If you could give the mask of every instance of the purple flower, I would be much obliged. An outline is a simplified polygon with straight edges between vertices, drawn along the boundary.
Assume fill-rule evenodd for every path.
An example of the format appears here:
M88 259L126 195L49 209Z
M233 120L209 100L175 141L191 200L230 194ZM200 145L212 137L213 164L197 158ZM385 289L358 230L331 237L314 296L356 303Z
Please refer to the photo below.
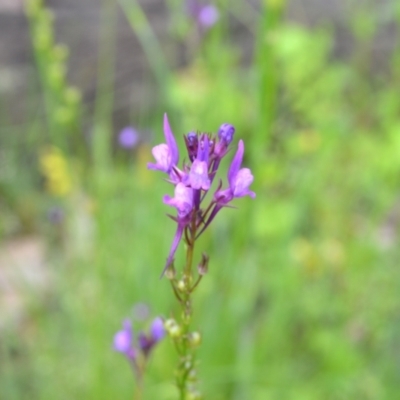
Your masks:
M133 334L131 322L128 320L123 321L123 329L119 331L115 334L113 343L114 345L114 349L119 352L123 353L128 359L133 360L136 358L136 350L133 346Z
M138 340L139 346L143 353L147 356L156 343L163 339L165 335L165 331L163 322L161 318L157 316L153 321L150 328L150 334L147 335L143 333L140 334Z
M152 149L152 153L157 163L148 163L147 168L153 170L159 170L166 173L170 175L171 179L174 177L174 172L173 170L176 166L179 160L179 151L174 136L170 127L168 119L167 114L164 114L164 135L166 140L166 144L161 144L156 146Z
M190 221L190 215L193 208L193 189L184 185L184 184L180 182L176 185L175 190L175 197L173 198L167 195L163 197L163 202L168 205L172 206L176 208L178 213L178 218L176 218L177 225L177 229L171 246L167 261L161 276L162 277L167 269L169 267L173 260L174 255L181 240L184 229Z
M247 195L255 199L255 193L249 190L249 186L253 181L253 176L249 168L240 168L242 163L244 151L244 144L242 140L240 140L238 145L238 149L236 153L228 171L228 179L229 187L224 190L219 190L215 193L214 198L218 204L223 206L230 202L233 198L237 198L242 197Z
M164 338L165 334L164 324L162 319L159 317L158 317L153 320L150 330L151 334L151 336L155 341L159 341Z
M244 151L244 144L242 140L239 140L238 149L233 159L228 172L228 179L229 187L223 191L219 189L215 192L213 202L214 200L215 205L209 217L196 237L199 237L204 231L223 207L229 205L227 204L235 198L243 197L247 195L255 199L256 194L248 189L253 180L253 176L249 168L240 168L242 163Z
M217 22L219 18L219 14L218 10L214 5L210 4L205 5L197 0L187 0L187 11L190 16L196 21L200 29L206 30L211 27Z
M131 149L135 147L138 144L139 140L139 135L137 131L132 127L125 127L125 128L121 130L118 136L118 142L121 147L127 149Z
M137 345L137 349L133 344L133 332L131 323L128 319L123 322L123 329L117 332L114 337L113 346L115 350L124 354L129 360L135 364L139 350L146 358L157 343L164 338L165 334L163 321L160 317L156 317L152 322L149 333L147 334L140 332L138 336Z
M175 196L176 197L172 198L168 195L164 195L163 202L168 205L172 206L176 208L178 212L178 218L183 219L188 215L192 209L193 205L193 192L192 188L186 186L182 183L178 183L175 188Z
M219 18L219 14L218 10L215 6L211 5L207 5L203 7L202 7L199 12L197 18L199 24L205 28L208 28L212 26L217 22Z
M181 171L177 165L179 157L177 146L165 113L164 118L164 131L167 143L159 145L153 148L156 164L148 164L149 169L160 170L169 174L169 182L175 185L174 197L165 194L162 202L177 209L177 216L168 216L176 222L177 226L170 250L161 277L173 263L175 254L181 240L184 236L188 245L192 245L194 240L200 236L222 208L227 206L235 198L246 196L255 197L255 193L249 189L254 177L249 168L241 168L244 152L244 145L242 140L239 141L238 148L228 171L228 187L222 190L220 184L208 206L203 207L202 203L207 196L222 159L227 153L234 137L235 129L231 124L225 123L221 125L217 135L202 133L189 132L184 138L189 158L189 162L184 162ZM143 346L147 343L142 337L141 341Z
M208 172L209 147L209 139L207 135L203 135L199 143L198 147L197 158L194 160L189 173L185 182L187 184L191 186L192 188L197 190L202 189L206 191L209 190L211 184Z

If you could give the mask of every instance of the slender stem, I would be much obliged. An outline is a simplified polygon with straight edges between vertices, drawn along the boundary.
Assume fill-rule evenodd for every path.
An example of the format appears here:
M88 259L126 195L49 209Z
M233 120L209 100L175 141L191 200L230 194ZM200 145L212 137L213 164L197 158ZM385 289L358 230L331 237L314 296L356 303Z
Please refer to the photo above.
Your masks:
M197 287L200 282L202 278L202 275L199 275L194 285L190 288L189 292L192 293L196 287Z
M197 216L194 212L187 234L187 242L186 263L183 271L184 291L180 296L181 300L180 303L182 308L181 319L182 334L180 336L176 341L176 345L180 359L178 367L177 384L180 395L180 400L186 400L188 391L188 386L187 382L190 375L194 368L194 355L189 341L190 335L190 329L192 314L192 302L191 297L193 290L199 282L198 278L193 286L191 283L193 279L193 272L192 268L197 226L196 222Z
M175 295L177 299L181 304L183 300L182 299L180 295L175 286L175 284L174 280L171 280L171 285Z

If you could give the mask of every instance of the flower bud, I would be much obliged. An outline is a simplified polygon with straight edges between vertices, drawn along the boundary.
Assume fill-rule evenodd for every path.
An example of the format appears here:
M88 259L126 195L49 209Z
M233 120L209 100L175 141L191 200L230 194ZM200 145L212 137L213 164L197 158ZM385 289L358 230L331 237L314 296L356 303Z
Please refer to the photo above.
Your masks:
M169 319L165 321L164 326L164 327L167 332L172 338L176 338L180 336L182 331L181 328L174 319Z
M198 135L194 132L189 132L184 138L186 146L188 153L189 159L193 162L197 155L198 147Z
M204 275L208 272L208 268L209 256L203 252L201 262L199 263L197 267L199 275L203 276Z
M186 284L184 280L180 280L178 281L176 286L179 291L184 292L186 291Z
M170 280L174 279L176 275L176 271L172 263L166 270L165 273L166 278Z
M200 345L202 340L201 335L199 332L195 331L196 332L191 332L188 336L188 341L190 346L192 347L196 347Z
M218 136L221 142L224 142L228 147L231 142L232 142L235 131L235 129L232 125L227 123L223 123L220 127L218 132Z

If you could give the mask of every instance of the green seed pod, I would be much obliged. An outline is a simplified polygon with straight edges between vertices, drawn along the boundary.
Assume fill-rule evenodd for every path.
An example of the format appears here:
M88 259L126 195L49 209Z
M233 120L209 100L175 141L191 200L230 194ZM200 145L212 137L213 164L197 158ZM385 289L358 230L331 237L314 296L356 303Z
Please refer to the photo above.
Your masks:
M194 332L189 333L188 338L189 345L192 347L196 347L200 345L202 340L201 335L199 332L196 331Z
M181 328L174 319L169 319L165 321L164 326L165 329L169 335L173 338L177 338L181 336L182 330Z
M183 280L179 280L181 281L178 281L177 285L177 289L182 292L185 292L186 290L186 284Z

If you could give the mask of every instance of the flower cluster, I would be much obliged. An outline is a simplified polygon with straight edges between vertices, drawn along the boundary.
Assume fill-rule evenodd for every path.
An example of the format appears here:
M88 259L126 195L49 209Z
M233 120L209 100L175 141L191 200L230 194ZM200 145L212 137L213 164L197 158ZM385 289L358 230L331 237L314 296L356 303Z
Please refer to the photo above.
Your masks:
M147 358L154 347L165 335L164 324L161 318L157 317L153 321L150 328L150 332L147 334L140 332L135 343L131 321L127 319L123 322L123 329L115 333L113 345L115 350L124 354L134 367L137 367L137 363L139 356Z
M163 200L165 204L176 208L177 216L170 216L178 225L163 273L163 275L173 261L175 253L184 233L186 240L195 240L201 235L222 208L228 206L233 199L245 196L255 197L255 193L248 189L253 180L253 176L249 168L241 168L244 152L244 144L242 140L239 141L238 148L229 168L227 178L229 184L226 188L222 189L222 181L219 182L207 207L203 207L203 200L211 188L222 158L227 154L234 137L235 129L232 125L225 123L221 125L217 135L197 132L189 132L184 138L188 155L188 161L183 162L182 168L178 168L179 156L179 150L165 113L164 118L164 134L167 142L156 146L151 150L156 162L147 164L149 169L162 171L168 175L168 181L175 186L174 197L164 196Z

